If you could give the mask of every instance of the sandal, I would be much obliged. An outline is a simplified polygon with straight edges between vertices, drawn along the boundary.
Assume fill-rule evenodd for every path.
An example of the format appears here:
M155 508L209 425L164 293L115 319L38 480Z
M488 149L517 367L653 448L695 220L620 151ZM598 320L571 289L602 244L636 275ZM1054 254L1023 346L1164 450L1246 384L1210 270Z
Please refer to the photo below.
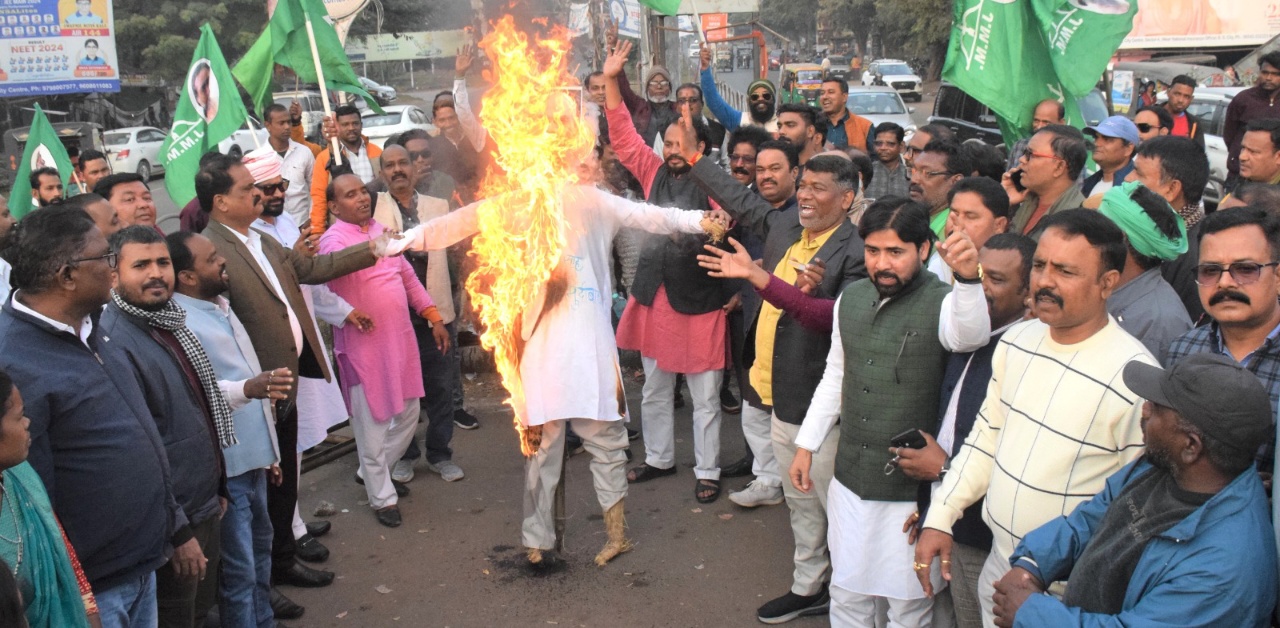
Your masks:
M698 503L706 504L714 502L718 499L721 493L721 484L719 480L699 479L695 484L695 498ZM709 494L704 496L702 492L708 492Z
M674 465L667 469L660 469L643 463L629 471L627 479L628 483L641 483L661 477L676 474L676 468Z

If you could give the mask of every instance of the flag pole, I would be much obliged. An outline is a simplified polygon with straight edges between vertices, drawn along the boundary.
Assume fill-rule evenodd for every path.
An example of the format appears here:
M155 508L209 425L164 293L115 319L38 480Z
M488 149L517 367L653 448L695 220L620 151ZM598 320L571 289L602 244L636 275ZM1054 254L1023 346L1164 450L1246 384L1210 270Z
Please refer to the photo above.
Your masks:
M254 142L255 148L259 149L262 148L262 143L258 138L256 134L256 130L254 128L251 117L246 117L246 125L250 131L250 135Z
M328 94L322 66L316 42L311 17L304 11L305 24L311 51L316 70L319 86L321 92L324 115L327 120L332 115L328 98ZM331 157L334 163L340 166L343 163L337 137L331 137L330 141L331 149Z
M705 47L708 43L706 34L702 27L700 13L698 10L696 0L689 0L691 11L692 9L693 17L701 43Z

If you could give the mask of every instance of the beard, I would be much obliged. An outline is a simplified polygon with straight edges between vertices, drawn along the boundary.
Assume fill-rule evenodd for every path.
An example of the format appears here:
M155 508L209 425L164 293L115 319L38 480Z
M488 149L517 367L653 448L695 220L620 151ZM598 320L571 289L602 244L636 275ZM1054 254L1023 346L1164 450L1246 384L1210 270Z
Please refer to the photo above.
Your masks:
M671 97L670 93L660 96L656 96L650 95L648 99L650 103L659 104L665 104L671 101Z
M758 101L750 104L749 108L751 118L758 123L762 124L771 120L774 116L774 106L772 101Z
M908 277L901 277L890 271L879 271L872 277L874 286L882 299L895 296L901 292L909 281L914 278L914 274ZM889 280L893 280L893 283L885 285L881 283L882 279Z
M278 217L284 213L284 199L264 201L262 215L269 217Z

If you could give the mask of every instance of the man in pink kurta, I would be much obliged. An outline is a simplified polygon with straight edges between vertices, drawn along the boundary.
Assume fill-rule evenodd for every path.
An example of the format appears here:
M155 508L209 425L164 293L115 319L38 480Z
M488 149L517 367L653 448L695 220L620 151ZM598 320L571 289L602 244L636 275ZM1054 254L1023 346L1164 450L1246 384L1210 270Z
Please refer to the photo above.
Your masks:
M424 395L419 357L410 315L422 316L433 323L433 336L445 330L435 306L407 260L399 256L382 258L374 266L328 282L329 289L374 320L372 329L362 331L353 324L334 330L335 351L360 461L360 475L365 484L370 506L375 510L378 521L391 528L400 525L401 517L397 505L398 492L407 494L407 487L394 484L390 475L393 466L409 446L420 414L420 398ZM319 240L320 252L337 251L359 242L374 240L386 230L372 218L372 200L362 181L351 174L336 177L327 188L328 204L338 220Z

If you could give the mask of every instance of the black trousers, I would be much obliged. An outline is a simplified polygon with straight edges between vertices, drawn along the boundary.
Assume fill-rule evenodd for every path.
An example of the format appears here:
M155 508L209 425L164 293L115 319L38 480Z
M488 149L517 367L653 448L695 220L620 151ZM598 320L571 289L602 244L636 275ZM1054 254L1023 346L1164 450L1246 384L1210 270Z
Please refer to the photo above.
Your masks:
M297 451L298 429L298 414L296 404L280 402L276 403L277 414L277 437L281 459L280 463L283 479L279 487L267 482L268 512L273 528L272 561L273 572L287 570L295 565L296 543L293 535L292 524L298 496L298 460ZM297 375L302 377L323 378L324 374L308 342L304 339L304 347L299 359L299 371Z

